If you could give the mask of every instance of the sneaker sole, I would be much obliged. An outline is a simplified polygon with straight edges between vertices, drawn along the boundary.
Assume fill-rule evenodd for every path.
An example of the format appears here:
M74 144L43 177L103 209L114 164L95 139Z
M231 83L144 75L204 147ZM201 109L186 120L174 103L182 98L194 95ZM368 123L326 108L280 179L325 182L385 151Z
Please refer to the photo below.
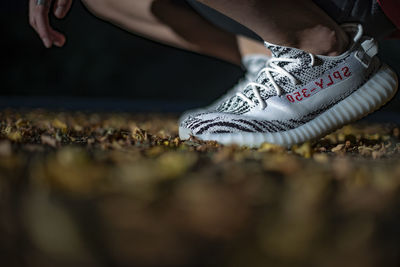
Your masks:
M398 78L395 72L386 65L382 65L380 69L362 86L350 95L317 117L301 126L284 132L268 133L244 133L222 134L211 134L195 135L196 138L203 140L213 140L225 145L236 144L241 146L258 147L264 143L270 143L288 147L297 144L324 136L342 127L347 124L360 119L375 111L384 105L392 99L396 93L398 88ZM192 134L191 130L180 126L179 133L181 139L189 139Z

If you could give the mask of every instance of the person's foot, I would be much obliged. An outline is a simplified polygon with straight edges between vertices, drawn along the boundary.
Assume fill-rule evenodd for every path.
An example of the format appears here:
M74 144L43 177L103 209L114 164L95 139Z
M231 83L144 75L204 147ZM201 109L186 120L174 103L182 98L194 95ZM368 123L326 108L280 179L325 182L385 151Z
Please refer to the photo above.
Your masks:
M248 55L243 58L242 64L246 72L244 77L241 79L239 81L234 87L227 91L224 95L220 97L211 104L205 107L186 111L181 115L179 119L179 124L186 118L191 115L197 114L203 112L214 110L222 103L229 99L234 95L241 90L245 89L248 83L255 80L260 71L265 67L267 62L270 57L266 55L258 54L251 54L253 55Z
M390 100L396 94L398 83L397 75L387 66L381 63L376 55L378 50L377 44L373 39L364 37L361 25L347 24L342 26L353 41L348 50L341 55L333 57L310 54L302 50L265 43L274 55L255 82L248 83L246 88L222 103L213 111L205 112L189 115L180 123L179 134L182 139L187 139L193 136L203 140L212 140L224 144L236 144L254 147L259 146L263 143L272 143L285 146L289 146L322 136L337 129L374 111Z

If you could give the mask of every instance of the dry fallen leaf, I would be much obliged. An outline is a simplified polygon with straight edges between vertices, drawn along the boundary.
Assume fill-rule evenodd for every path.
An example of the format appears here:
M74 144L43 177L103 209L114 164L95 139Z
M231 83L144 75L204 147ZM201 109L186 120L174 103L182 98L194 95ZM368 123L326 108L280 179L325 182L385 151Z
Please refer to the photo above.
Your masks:
M63 122L56 118L57 119L54 119L52 123L53 127L54 127L61 130L64 133L68 132L67 131L67 125Z
M345 145L343 144L339 144L330 150L335 153L342 151L345 147Z
M382 124L358 124L350 125L315 142L300 144L290 149L270 144L253 149L236 146L224 146L214 142L205 142L198 139L182 140L178 138L177 116L162 114L142 114L29 111L23 112L6 110L0 112L0 230L6 251L12 257L29 260L34 266L139 266L148 267L187 266L277 266L398 266L397 243L400 238L397 230L400 220L397 209L400 196L400 144L398 126ZM21 249L21 239L26 245ZM13 266L3 259L2 263Z
M11 143L7 140L4 140L0 141L0 156L10 156L12 152L12 150Z
M52 137L46 135L42 135L41 138L41 140L42 144L51 146L52 147L56 147L57 141Z

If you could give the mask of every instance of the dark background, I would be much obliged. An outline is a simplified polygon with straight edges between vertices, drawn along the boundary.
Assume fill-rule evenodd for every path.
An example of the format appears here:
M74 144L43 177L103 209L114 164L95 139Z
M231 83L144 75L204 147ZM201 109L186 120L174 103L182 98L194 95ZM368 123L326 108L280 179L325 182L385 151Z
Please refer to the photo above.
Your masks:
M89 13L79 1L75 2L67 19L53 22L56 28L67 34L67 44L63 49L54 48L49 50L44 48L40 40L28 24L27 1L3 1L0 11L1 57L0 66L1 90L0 107L40 107L68 109L138 111L163 111L180 112L188 108L205 105L213 100L230 88L243 74L242 70L238 67L219 60L166 46L136 36L98 19ZM384 41L381 45L381 58L400 73L400 43L396 41ZM400 111L400 101L398 98L383 110L389 112Z

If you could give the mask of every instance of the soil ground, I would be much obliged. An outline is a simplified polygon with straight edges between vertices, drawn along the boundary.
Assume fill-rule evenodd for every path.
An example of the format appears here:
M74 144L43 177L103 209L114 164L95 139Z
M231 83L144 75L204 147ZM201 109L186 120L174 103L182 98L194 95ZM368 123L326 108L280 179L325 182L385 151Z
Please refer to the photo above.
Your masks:
M400 266L400 132L396 125L380 124L356 124L348 126L318 141L287 149L266 143L257 150L194 140L182 141L177 136L177 116L156 114L151 115L111 113L51 112L43 110L18 111L3 109L0 113L0 251L3 266L256 266L364 266Z

